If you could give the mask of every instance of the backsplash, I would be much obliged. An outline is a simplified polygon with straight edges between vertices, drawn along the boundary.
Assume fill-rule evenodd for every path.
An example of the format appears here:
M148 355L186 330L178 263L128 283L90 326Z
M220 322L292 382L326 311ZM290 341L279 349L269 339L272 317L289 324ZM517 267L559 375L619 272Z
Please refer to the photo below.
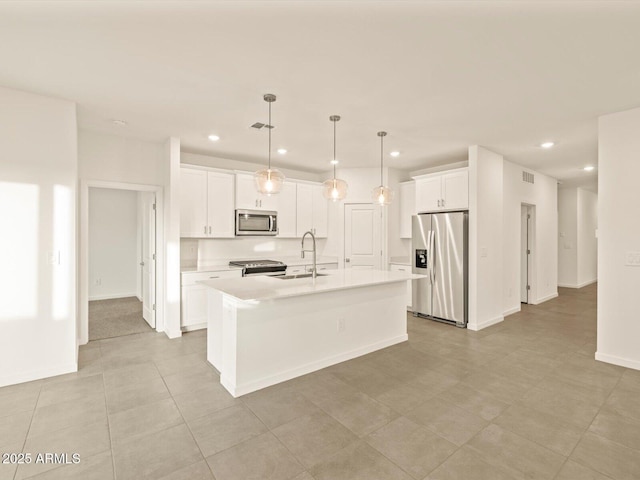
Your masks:
M247 259L258 258L267 259L272 256L277 258L284 257L295 257L300 255L301 247L301 239L287 239L268 237L246 237L242 238L220 239L195 239L185 238L181 239L181 267L187 267L201 265L214 264L222 260L226 262L231 259ZM325 251L326 239L317 239L317 246L318 256L327 254ZM305 246L310 249L310 243Z

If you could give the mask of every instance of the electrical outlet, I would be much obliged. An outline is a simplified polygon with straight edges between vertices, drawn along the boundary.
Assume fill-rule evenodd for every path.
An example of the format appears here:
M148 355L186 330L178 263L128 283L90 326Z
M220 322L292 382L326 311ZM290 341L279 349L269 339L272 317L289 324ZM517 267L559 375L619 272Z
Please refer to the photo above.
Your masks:
M337 322L337 331L340 333L345 331L346 329L346 323L344 318L340 318Z
M509 288L508 292L508 296L511 297L512 295L512 288Z
M628 266L640 266L640 252L627 252L626 255L626 260L625 265Z
M482 247L480 251L480 256L483 257L487 257L488 255L488 249L486 247Z
M101 286L101 278L97 278L99 279L95 279L95 285L97 286Z

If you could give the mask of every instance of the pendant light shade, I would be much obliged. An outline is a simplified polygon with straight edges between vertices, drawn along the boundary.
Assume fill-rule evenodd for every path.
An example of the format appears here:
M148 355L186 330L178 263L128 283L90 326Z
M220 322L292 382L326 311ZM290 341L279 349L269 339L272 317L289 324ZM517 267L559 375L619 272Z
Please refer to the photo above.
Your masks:
M267 128L269 137L268 154L268 165L267 169L263 169L255 172L254 176L258 192L265 195L277 194L281 191L285 177L280 171L274 168L271 168L271 132L273 128L271 120L271 104L276 101L276 96L272 94L265 94L263 98L269 104L269 121Z
M344 180L338 179L336 177L336 166L337 162L336 157L336 124L340 119L341 117L337 115L333 115L328 118L333 122L333 147L334 145L333 154L333 178L323 182L323 194L326 199L331 200L335 202L346 198L348 185Z
M381 131L376 134L380 137L381 152L380 159L381 157L380 166L380 186L374 188L372 192L372 198L374 203L382 206L390 204L393 198L393 191L389 187L384 185L383 180L383 139L388 133Z

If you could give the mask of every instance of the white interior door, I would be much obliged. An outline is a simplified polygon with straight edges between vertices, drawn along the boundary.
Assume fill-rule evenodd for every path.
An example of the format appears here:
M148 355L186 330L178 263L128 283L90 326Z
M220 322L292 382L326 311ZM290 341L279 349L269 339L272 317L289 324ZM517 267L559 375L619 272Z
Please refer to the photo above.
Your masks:
M530 256L529 237L529 224L530 218L529 207L523 204L521 207L521 303L528 303L528 297L530 285L529 280L529 260Z
M141 261L142 272L143 319L153 328L155 328L155 300L156 286L155 278L156 262L155 257L156 247L155 243L156 235L156 223L155 194L151 192L145 192L140 194L142 195L142 263Z
M381 221L382 209L378 206L370 204L345 204L345 268L362 269L381 269L382 260Z

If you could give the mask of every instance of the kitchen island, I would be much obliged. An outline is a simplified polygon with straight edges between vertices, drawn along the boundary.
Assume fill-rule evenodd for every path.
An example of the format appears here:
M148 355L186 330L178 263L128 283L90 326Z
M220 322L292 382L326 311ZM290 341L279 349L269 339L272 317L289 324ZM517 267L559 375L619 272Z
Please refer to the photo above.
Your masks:
M240 396L407 340L406 315L406 299L407 281L423 277L403 272L349 269L332 271L316 278L283 279L278 277L260 276L203 281L209 289L208 295L207 360L220 371L220 382L235 397Z

